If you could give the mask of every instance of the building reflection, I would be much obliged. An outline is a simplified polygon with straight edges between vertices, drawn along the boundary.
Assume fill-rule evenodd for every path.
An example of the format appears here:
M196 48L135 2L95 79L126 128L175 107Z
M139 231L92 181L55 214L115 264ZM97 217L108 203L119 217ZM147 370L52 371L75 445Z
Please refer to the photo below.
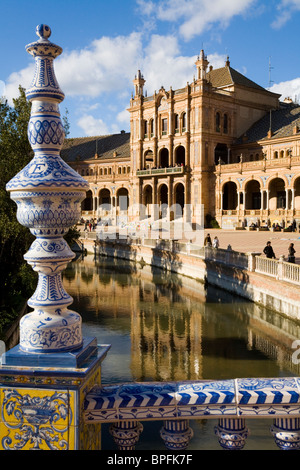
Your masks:
M128 360L132 381L152 381L215 379L240 377L277 376L281 374L290 375L299 373L299 366L292 363L292 342L299 337L299 325L291 321L254 304L205 286L191 279L181 277L145 266L141 270L138 265L132 265L121 260L107 259L94 260L88 256L85 260L71 263L64 275L64 283L67 291L74 299L74 310L81 312L84 324L93 325L101 343L102 330L111 335L112 351L117 347L117 342L128 340L128 353L120 351L115 360L121 362L115 366L121 371L123 358L125 363L125 354L131 354Z

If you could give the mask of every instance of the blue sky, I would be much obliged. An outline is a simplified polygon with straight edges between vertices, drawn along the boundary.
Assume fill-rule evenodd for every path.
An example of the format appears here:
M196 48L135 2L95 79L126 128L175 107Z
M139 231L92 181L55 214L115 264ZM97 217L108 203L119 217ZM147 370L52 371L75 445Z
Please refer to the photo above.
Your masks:
M68 109L71 137L117 133L123 130L129 131L129 114L126 110L133 91L133 79L139 68L146 79L145 89L149 96L163 85L165 89L181 87L192 81L196 71L194 63L202 47L214 68L223 66L228 54L231 66L262 86L282 95L282 99L288 96L300 102L300 54L298 45L300 25L300 0L94 0L53 0L49 2L38 2L30 0L0 0L1 27L0 32L0 95L5 95L9 101L18 94L18 85L29 86L33 77L34 61L25 51L25 45L36 40L35 27L42 23L48 24L52 31L51 40L63 48L63 54L55 60L55 70L58 81L66 97L60 107L62 116ZM269 61L271 61L271 87L270 89Z

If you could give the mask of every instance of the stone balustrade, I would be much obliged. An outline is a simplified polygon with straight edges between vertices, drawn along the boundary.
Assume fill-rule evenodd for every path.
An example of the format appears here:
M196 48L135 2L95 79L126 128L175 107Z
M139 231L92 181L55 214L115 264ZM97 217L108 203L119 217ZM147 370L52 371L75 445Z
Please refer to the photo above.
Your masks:
M210 380L175 382L152 382L119 384L93 387L85 397L84 410L84 419L87 424L111 423L110 431L120 450L133 450L143 430L142 421L163 421L160 435L169 450L183 450L187 448L194 434L189 425L189 420L216 419L215 433L221 446L226 449L241 449L245 446L248 433L245 419L261 418L270 418L270 430L279 449L300 449L300 420L299 416L300 404L300 379L296 377L288 378L246 378L216 381Z
M137 176L149 176L165 174L179 173L183 173L184 171L184 166L177 166L173 167L155 168L150 169L140 170L136 171Z

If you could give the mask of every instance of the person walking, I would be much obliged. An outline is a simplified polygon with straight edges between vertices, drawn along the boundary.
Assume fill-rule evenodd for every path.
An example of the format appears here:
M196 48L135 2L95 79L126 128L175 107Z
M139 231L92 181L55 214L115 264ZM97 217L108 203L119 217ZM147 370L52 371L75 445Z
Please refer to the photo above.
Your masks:
M219 241L217 236L215 236L213 242L213 248L218 248L219 246Z
M212 246L211 238L209 233L208 233L204 240L204 246Z
M263 251L263 252L266 256L268 258L274 258L275 260L275 254L271 245L271 243L272 242L268 241Z
M288 262L293 263L295 263L295 254L296 250L294 248L294 244L292 243L290 243L288 250Z

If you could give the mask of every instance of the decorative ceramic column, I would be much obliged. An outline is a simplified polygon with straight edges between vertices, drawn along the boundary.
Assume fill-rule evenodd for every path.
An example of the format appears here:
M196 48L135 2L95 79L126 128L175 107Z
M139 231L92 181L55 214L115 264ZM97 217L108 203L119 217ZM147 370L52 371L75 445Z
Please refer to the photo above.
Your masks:
M36 30L39 40L26 46L26 51L35 58L36 68L32 84L26 92L27 99L33 103L28 129L28 137L34 153L33 160L7 184L7 189L11 194L11 198L18 204L17 217L20 224L28 227L36 239L24 257L39 275L38 287L27 304L35 310L24 317L20 323L20 347L23 351L34 352L61 352L79 348L82 344L81 323L80 315L68 309L73 299L64 291L60 274L75 255L71 250L63 237L67 232L80 218L81 202L85 197L88 184L77 172L69 167L60 157L65 135L59 112L59 104L64 98L56 79L53 67L53 60L62 53L62 48L48 41L52 31L45 25L39 25Z
M118 450L135 450L135 446L139 440L140 435L143 430L143 426L140 422L136 421L123 421L125 422L114 423L110 425L109 431L118 447Z
M193 435L193 430L189 426L189 420L168 420L164 421L164 425L160 432L161 439L162 438L167 449L175 451L176 450L185 450L188 446Z
M87 392L93 385L101 383L101 364L109 349L109 345L98 345L96 338L82 338L81 315L68 308L74 299L64 290L61 274L74 255L64 238L69 228L78 221L81 213L80 203L85 197L89 184L61 159L60 154L65 135L59 112L59 104L64 98L54 74L53 61L63 50L48 40L52 31L45 25L39 25L36 30L39 39L25 48L35 58L36 68L32 84L25 94L33 104L28 129L28 137L35 154L31 162L7 184L7 188L17 205L17 220L28 228L36 238L24 257L38 274L38 286L27 304L34 309L20 320L20 344L2 354L0 361L0 450L50 450L93 450L101 448L100 425L87 425L82 420L83 401Z
M222 448L230 450L241 450L245 445L246 440L248 436L248 430L245 425L245 420L240 418L224 418L220 419L218 424L215 428L215 434L218 436L220 445Z
M270 430L275 439L275 442L281 450L300 450L300 418L276 418Z

